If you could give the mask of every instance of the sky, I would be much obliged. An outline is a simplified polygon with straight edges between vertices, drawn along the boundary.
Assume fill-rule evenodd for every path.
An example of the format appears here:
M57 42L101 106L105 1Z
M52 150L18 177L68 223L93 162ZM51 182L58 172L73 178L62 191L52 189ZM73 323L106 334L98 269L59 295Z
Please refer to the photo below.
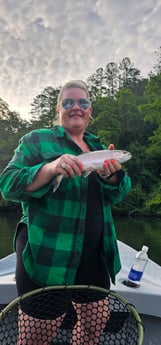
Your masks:
M39 0L0 0L0 96L8 105L10 110L19 112L21 117L28 120L30 118L31 104L34 98L48 86L57 87L72 79L81 79L85 81L100 67L104 68L110 62L120 63L124 57L129 57L135 68L140 69L142 77L147 77L156 62L156 57L155 53L161 45L161 0Z

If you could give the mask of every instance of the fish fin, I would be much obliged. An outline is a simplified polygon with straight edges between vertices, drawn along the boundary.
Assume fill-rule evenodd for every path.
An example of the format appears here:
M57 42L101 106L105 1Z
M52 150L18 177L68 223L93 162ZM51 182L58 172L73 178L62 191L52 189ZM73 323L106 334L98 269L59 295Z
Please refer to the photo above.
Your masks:
M53 192L55 192L59 187L62 181L63 177L63 175L59 175L55 177L52 182L53 186Z

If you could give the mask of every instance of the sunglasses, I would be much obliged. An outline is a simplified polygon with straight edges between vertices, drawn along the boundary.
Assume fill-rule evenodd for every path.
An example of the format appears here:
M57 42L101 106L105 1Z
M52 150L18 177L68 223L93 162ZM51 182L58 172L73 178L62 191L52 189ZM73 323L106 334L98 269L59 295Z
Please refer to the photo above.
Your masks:
M90 101L87 99L85 99L81 98L76 100L71 98L67 98L62 101L62 105L65 110L71 109L75 103L76 101L78 105L78 106L83 109L88 109L90 106Z

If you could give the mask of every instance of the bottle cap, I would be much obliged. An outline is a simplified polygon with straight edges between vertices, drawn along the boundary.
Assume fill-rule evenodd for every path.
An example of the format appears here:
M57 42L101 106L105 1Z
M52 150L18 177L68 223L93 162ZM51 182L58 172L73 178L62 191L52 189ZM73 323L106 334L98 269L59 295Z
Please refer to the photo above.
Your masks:
M148 247L144 245L143 247L142 245L142 252L143 250L146 254L148 251L149 247Z

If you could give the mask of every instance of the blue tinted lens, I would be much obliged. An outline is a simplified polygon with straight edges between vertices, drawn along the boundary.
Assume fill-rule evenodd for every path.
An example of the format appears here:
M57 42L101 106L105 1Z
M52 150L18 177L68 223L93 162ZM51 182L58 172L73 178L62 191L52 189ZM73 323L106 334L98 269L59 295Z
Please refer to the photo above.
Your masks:
M63 108L67 110L73 107L73 106L76 101L80 108L81 107L83 109L89 109L87 108L91 105L90 104L89 100L81 98L77 100L72 99L68 98L66 100L65 98L62 102L62 106L65 107Z
M90 107L90 102L86 99L80 98L82 99L78 99L78 101L77 101L79 106L84 109L88 109L89 105Z
M64 109L67 109L65 110L72 108L72 107L74 104L74 100L72 99L64 99L62 102L62 107L63 105Z

